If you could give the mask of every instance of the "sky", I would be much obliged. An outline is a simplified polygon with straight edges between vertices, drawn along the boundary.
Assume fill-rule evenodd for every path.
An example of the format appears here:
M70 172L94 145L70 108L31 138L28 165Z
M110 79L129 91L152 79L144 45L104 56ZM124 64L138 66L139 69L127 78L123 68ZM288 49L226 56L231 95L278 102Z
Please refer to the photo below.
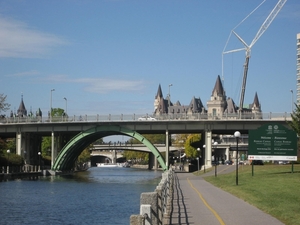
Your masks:
M205 107L210 98L218 75L221 77L227 96L232 98L238 106L243 73L243 66L245 58L245 51L223 54L223 52L244 47L232 33L232 29L249 45L260 27L276 4L278 0L268 0L245 20L241 23L263 0L200 0L53 0L49 1L31 0L0 0L0 93L7 96L6 102L11 104L11 111L16 112L20 104L22 95L27 111L35 113L39 108L45 116L51 107L67 110L68 115L151 114L154 110L154 99L160 84L165 99L170 91L172 103L179 101L182 105L188 105L193 97L200 98ZM290 112L292 103L296 98L296 36L300 31L300 0L288 0L273 22L252 48L247 81L244 104L252 104L256 91L263 112ZM4 113L9 115L10 110Z

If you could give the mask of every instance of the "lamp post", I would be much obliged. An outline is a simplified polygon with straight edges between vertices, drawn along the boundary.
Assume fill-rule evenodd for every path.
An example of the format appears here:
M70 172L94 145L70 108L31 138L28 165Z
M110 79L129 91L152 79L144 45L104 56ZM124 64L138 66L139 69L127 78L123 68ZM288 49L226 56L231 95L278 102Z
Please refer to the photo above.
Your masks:
M66 107L65 105L65 113L67 117L67 99L68 98L64 97Z
M205 170L206 160L206 156L205 152L206 148L206 145L203 145L203 159L204 157L203 161L204 169L204 174L206 171Z
M170 84L169 83L169 87L168 98L168 105L170 108L170 87L174 85Z
M198 167L198 172L199 170L199 157L195 158L197 159Z
M38 171L42 170L41 169L41 152L38 152L39 162L39 166Z
M291 94L291 113L293 113L293 107L294 103L292 102L294 102L293 97L293 90L292 89L290 90Z
M201 159L200 150L202 149L198 148L197 147L198 155ZM199 158L197 158L198 162L198 172L199 170Z
M24 160L25 166L27 164L26 159L26 151L24 149Z
M241 135L242 134L238 131L237 130L234 134L234 135L236 139L236 185L238 185L238 145L239 139Z
M218 143L219 142L214 142L213 144L214 150L214 154L215 168L215 178L217 175L217 167L216 154L216 150Z
M7 175L9 172L9 158L10 150L7 150L8 157L7 158Z
M50 96L50 122L52 122L52 92L56 90L55 89L51 89Z

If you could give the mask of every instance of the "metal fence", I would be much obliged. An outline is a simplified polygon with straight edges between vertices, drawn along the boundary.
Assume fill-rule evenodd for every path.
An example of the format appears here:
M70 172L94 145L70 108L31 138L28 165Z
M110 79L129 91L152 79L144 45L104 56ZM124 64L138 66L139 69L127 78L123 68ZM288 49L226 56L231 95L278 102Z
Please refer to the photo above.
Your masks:
M46 123L69 122L87 122L122 121L152 121L154 122L158 120L162 121L175 120L253 120L251 119L260 120L291 120L291 114L286 112L280 113L257 113L245 112L243 113L236 113L232 114L228 113L220 114L196 113L167 114L154 115L150 114L121 114L113 115L115 114L101 115L82 115L51 117L32 116L22 117L5 117L0 118L0 123L4 124L9 123Z

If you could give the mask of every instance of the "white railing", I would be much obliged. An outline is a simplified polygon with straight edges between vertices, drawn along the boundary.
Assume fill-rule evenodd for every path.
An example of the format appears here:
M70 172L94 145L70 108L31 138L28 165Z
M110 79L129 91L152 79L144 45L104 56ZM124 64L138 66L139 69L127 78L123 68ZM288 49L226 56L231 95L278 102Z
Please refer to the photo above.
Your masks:
M151 115L151 119L146 120L143 118L144 114L128 114L130 115L123 114L115 115L111 114L105 115L86 115L72 116L46 117L39 117L41 116L33 117L28 116L26 117L8 117L0 118L0 124L13 123L44 123L73 122L94 122L117 121L149 121L153 122L157 121L180 120L218 120L249 120L253 119L258 120L279 120L283 121L287 120L291 120L291 114L286 112L280 113L271 113L273 112L265 113L256 113L247 112L243 113L239 113L231 114L228 113L215 115L206 113L195 113L171 114Z

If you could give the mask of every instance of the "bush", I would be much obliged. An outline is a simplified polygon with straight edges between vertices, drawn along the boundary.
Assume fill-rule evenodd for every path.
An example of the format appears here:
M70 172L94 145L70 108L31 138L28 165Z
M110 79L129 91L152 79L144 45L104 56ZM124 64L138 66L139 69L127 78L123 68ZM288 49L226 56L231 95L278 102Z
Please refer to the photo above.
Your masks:
M0 156L0 163L1 165L5 165L9 164L11 166L19 166L24 165L24 161L22 157L13 153L8 153L10 154L4 154Z

